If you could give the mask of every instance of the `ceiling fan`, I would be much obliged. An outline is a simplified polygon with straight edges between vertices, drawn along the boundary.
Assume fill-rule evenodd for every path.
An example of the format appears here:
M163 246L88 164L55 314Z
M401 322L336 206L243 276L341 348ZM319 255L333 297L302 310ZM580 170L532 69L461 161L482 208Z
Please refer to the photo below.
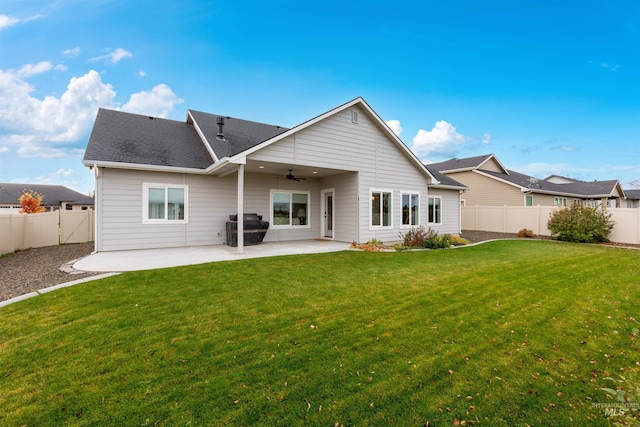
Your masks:
M286 174L286 179L289 180L298 181L305 180L305 178L300 178L296 177L292 174L292 170L289 170L289 174L287 176Z

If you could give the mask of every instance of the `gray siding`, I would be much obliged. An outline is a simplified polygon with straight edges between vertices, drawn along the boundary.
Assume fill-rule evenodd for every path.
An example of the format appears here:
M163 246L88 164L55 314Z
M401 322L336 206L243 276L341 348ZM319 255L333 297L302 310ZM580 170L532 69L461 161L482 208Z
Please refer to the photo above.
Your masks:
M426 225L441 234L460 234L460 208L459 191L438 189L431 188L429 191L429 196L440 196L442 199L442 223L438 225Z

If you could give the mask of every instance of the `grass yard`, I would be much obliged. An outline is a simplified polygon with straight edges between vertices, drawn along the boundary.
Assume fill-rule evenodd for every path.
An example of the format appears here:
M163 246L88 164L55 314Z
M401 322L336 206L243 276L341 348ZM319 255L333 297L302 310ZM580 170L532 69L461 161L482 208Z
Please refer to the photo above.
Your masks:
M0 426L77 426L315 425L402 426L469 425L504 426L609 425L602 403L612 403L600 388L614 385L602 378L639 369L640 287L640 251L545 241L500 241L461 249L388 253L347 252L246 260L125 274L48 293L0 309Z

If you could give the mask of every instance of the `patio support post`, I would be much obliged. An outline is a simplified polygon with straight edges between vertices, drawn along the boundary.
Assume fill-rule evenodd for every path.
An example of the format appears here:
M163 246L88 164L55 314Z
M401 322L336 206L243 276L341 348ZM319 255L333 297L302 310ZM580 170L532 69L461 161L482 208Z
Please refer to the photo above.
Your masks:
M243 254L244 240L244 205L244 177L245 165L241 163L238 167L238 174L237 197L237 251L239 254Z

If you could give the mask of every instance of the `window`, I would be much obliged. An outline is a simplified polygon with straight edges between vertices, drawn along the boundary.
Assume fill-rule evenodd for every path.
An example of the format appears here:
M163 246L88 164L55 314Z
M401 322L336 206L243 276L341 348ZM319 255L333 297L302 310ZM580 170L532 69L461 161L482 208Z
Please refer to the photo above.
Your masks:
M370 221L371 227L392 227L392 191L371 190L371 223Z
M419 217L420 219L419 210L419 193L402 193L402 225L407 226L416 226L420 224Z
M567 199L563 197L554 197L554 206L557 207L566 207L567 205Z
M442 204L441 197L428 197L428 223L433 224L442 224Z
M143 223L188 223L187 211L188 187L183 185L151 184L143 183Z
M525 195L525 206L533 206L533 195Z
M310 207L309 203L310 197L310 192L293 192L278 190L271 190L271 223L274 228L303 227L309 228L309 219Z

